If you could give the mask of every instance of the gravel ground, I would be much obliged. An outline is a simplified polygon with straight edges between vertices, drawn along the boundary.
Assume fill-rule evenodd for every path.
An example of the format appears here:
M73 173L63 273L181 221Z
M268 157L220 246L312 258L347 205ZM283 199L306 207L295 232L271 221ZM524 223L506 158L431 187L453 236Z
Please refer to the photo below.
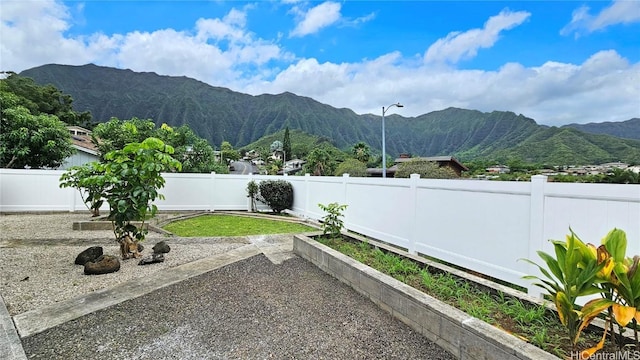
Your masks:
M91 246L102 246L105 254L110 254L119 257L119 248L112 231L80 231L72 230L72 222L77 221L86 221L92 219L86 214L65 213L61 214L31 215L0 215L0 292L11 316L62 301L115 285L139 277L144 277L155 272L206 257L225 252L249 243L245 239L231 238L199 238L195 239L171 237L151 231L143 244L148 247L141 253L145 256L151 254L153 245L159 241L164 240L171 246L171 252L165 255L165 262L139 267L137 259L121 260L121 269L115 273L96 276L88 276L83 273L84 267L74 264L76 256L82 251Z
M290 259L279 265L274 265L263 255L258 255L109 308L66 323L22 340L25 351L30 359L314 359L453 359L453 357L380 309L367 299L299 257Z
M367 359L455 359L451 355L382 310L366 298L297 256L276 266L263 255L258 255L93 313L22 339L22 344L29 359ZM76 255L88 246L103 245L107 253L117 254L118 248L110 231L72 231L72 221L87 220L87 214L55 214L51 215L0 215L0 291L12 315L81 295L159 270L242 246L248 242L235 239L180 239L152 233L146 241L149 247L159 240L167 240L172 249L164 263L137 267L137 261L125 261L120 271L111 275L87 276L82 274L82 267L73 264Z

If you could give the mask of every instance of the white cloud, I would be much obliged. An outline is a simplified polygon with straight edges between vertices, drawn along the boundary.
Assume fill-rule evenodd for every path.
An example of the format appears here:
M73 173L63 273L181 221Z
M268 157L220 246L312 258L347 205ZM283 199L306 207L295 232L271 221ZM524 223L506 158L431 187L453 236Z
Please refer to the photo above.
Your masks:
M549 61L538 66L526 67L515 62L506 64L496 71L460 70L450 66L436 66L425 59L452 62L473 54L480 48L490 46L497 41L500 32L518 25L529 17L528 13L503 12L487 21L483 29L476 29L442 39L429 48L425 56L405 57L397 50L370 60L350 63L320 62L313 58L298 58L287 52L275 41L261 39L247 29L246 7L242 10L232 10L220 19L198 19L191 30L162 29L146 32L138 31L108 36L100 33L79 37L69 37L66 32L72 21L69 10L55 1L3 1L1 17L0 70L18 71L48 63L75 64L93 63L138 71L153 71L163 75L188 76L210 84L249 94L292 92L333 106L350 108L359 113L380 113L380 108L399 101L406 106L393 111L405 116L416 116L451 106L485 111L508 110L534 118L539 124L558 125L573 122L619 121L640 116L640 63L631 63L613 50L598 52L581 63L573 64Z
M165 75L189 76L214 84L241 84L257 74L265 74L269 72L260 68L273 61L288 61L294 57L280 48L276 43L260 39L246 29L246 12L232 8L222 19L198 19L194 25L193 32L162 29L149 32L133 32L108 36L99 33L82 37L68 37L65 32L70 28L70 15L68 9L56 1L46 1L2 2L2 13L0 55L0 70L18 71L48 63L79 65L89 63L131 69L135 71L152 71ZM245 6L244 11L249 10L252 6Z
M640 1L634 0L616 0L610 6L605 8L598 14L594 16L589 13L590 8L586 6L582 6L573 11L571 22L559 31L563 35L568 35L574 32L577 37L581 35L582 31L589 32L600 30L613 25L622 24L628 24L640 22Z
M381 106L400 101L405 107L396 111L404 116L416 116L452 106L483 111L504 110L523 114L547 125L561 125L570 122L584 123L588 122L621 121L640 116L639 96L640 92L640 64L631 64L614 51L604 51L595 54L581 64L572 64L549 62L537 67L526 67L516 63L506 64L497 71L461 70L450 68L438 69L425 65L417 67L403 62L398 52L360 63L345 64L319 63L314 59L303 59L281 72L273 82L265 82L248 90L253 93L290 91L303 96L307 96L336 107L348 107L359 113L379 114Z
M94 46L87 46L83 38L66 38L62 34L70 28L69 20L70 15L66 7L54 1L3 1L0 16L0 70L18 71L45 63L83 64L104 51L100 45L108 45L103 42L99 43Z
M425 62L436 63L445 62L456 63L460 60L475 57L479 48L488 48L494 45L502 31L510 29L523 23L531 14L523 11L515 12L504 10L497 15L492 17L484 24L484 28L480 29L474 29L463 32L451 32L444 38L438 40L432 45L428 49L425 54Z
M322 29L335 23L340 20L341 16L340 9L341 11L341 6L339 3L328 1L314 7L305 13L303 14L303 18L291 32L290 37L302 37L307 35L316 33Z

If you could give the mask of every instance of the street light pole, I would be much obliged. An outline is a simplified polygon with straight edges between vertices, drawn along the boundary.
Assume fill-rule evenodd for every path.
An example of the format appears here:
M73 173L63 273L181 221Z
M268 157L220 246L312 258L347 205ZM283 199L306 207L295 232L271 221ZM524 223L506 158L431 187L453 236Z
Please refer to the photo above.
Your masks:
M395 103L390 105L385 109L384 105L382 108L382 177L386 179L386 151L385 130L385 114L391 107L395 106L399 108L403 107L403 105L399 103Z

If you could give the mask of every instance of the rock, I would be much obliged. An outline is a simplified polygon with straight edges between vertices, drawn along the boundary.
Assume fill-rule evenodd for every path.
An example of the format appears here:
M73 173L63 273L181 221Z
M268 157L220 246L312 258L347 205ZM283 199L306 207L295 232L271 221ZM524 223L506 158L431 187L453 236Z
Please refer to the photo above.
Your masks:
M158 254L169 253L170 251L170 247L165 241L161 241L157 243L153 246L153 248L154 254Z
M86 263L84 269L84 275L97 275L110 273L117 272L120 268L120 262L118 258L114 256L110 255L103 255L94 261Z
M164 262L164 254L161 254L155 253L151 255L144 258L139 261L138 265L146 265L156 263Z
M103 248L99 246L94 246L88 248L76 256L75 263L77 265L84 265L88 262L92 262L99 258L99 257L103 255Z

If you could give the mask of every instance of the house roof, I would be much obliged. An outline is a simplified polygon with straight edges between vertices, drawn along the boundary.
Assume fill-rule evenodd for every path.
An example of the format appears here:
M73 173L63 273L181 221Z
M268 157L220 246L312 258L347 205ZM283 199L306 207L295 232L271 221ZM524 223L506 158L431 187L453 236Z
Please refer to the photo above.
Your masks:
M91 139L91 131L78 126L67 126L68 129L71 135L73 147L80 151L82 151L94 155L98 155L98 149L93 143Z
M468 171L469 169L461 163L454 157L450 156L435 156L433 157L419 157L419 159L435 162L451 162L464 171ZM410 161L417 158L404 157L394 159L394 163L397 164L405 162Z

